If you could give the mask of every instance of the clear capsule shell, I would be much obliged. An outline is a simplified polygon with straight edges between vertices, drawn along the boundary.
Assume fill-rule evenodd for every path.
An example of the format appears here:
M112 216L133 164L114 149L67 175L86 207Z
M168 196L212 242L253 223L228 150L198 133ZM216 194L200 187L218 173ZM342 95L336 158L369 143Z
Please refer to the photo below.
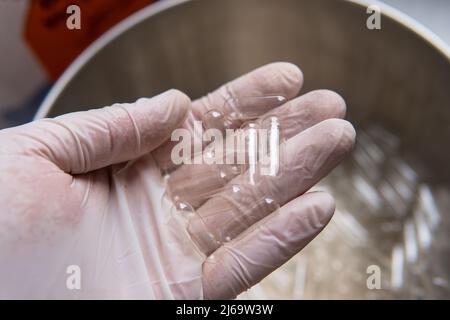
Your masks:
M271 95L273 96L257 97L248 97L230 98L226 100L220 111L218 109L214 108L204 114L202 118L203 124L206 129L215 128L224 131L222 130L238 127L240 123L247 121L256 119L263 116L271 110L287 102L285 97L278 95Z
M228 186L220 193L211 198L201 207L196 210L193 215L190 207L187 215L185 210L185 216L187 220L187 230L191 238L196 244L200 251L206 254L209 254L222 245L234 239L249 227L268 215L278 210L279 206L278 202L272 197L259 194L255 191L254 186L247 184L233 184Z

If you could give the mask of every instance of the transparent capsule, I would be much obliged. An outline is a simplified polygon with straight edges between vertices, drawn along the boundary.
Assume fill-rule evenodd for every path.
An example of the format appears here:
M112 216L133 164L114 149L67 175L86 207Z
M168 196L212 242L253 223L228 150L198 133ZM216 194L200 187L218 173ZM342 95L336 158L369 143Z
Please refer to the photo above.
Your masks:
M232 240L252 225L269 214L278 210L279 205L276 199L269 195L262 195L251 184L245 183L243 184L232 184L228 186L220 193L211 198L202 206L196 210L196 214L191 216L189 220L187 229L190 236L204 254L208 254L212 252L221 245Z
M285 97L278 95L272 95L274 96L256 97L247 97L231 98L227 99L221 109L212 109L203 115L203 124L206 129L213 128L223 130L238 127L240 123L261 117L271 110L287 102Z
M229 181L240 173L240 169L236 166L228 165L217 165L198 164L196 165L185 165L176 170L168 177L166 185L166 194L174 203L181 202L189 203L194 208L198 207L215 194L221 191Z
M281 174L282 164L282 156L284 153L284 140L280 126L279 119L275 116L270 116L255 122L247 122L242 127L244 137L243 139L244 143L243 148L244 152L241 150L240 154L244 154L245 158L241 167L242 174L246 176L249 183L254 184L263 177L276 177Z

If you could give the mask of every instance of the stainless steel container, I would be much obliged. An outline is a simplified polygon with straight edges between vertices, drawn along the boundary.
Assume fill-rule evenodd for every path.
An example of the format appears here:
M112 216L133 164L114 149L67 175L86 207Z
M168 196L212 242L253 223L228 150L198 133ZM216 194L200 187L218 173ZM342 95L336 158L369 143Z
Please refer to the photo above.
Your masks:
M254 68L273 61L288 61L298 64L303 70L306 82L302 92L319 88L327 88L339 92L347 101L349 118L359 128L368 128L369 132L375 123L400 141L393 154L396 158L409 159L418 164L420 179L412 189L417 200L424 185L438 192L443 202L435 206L445 222L450 206L445 205L446 191L450 186L450 153L448 149L450 138L450 49L430 32L408 17L389 7L381 5L381 30L369 30L366 26L368 1L292 0L194 0L189 1L162 1L135 14L107 33L85 51L60 78L43 103L36 117L54 116L69 112L103 106L122 101L131 101L143 96L150 96L170 88L177 88L196 98L225 82ZM448 297L448 278L440 276L430 280L431 286L436 283L445 288L437 293L425 285L418 291L402 284L402 290L397 290L391 263L395 258L395 251L381 250L376 259L388 275L387 288L379 294L366 288L365 266L371 262L366 253L356 250L345 253L357 261L363 261L364 272L354 279L364 284L364 290L352 290L350 294L337 291L336 284L323 285L323 279L310 280L310 289L303 289L302 297ZM409 220L404 218L396 240L386 240L374 230L373 221L361 227L373 235L372 248L377 246L393 248L402 236ZM447 272L450 267L444 251L439 250L431 256ZM297 281L300 264L283 276ZM438 243L450 242L450 234L445 229L440 232ZM291 293L279 293L279 297L298 297L291 287ZM268 285L265 292L276 298L271 292L277 290ZM426 272L420 268L414 272L420 277ZM321 280L322 291L314 290ZM382 140L387 136L382 134L373 138ZM421 255L420 259L432 259L427 255ZM418 201L413 200L409 206L416 206Z

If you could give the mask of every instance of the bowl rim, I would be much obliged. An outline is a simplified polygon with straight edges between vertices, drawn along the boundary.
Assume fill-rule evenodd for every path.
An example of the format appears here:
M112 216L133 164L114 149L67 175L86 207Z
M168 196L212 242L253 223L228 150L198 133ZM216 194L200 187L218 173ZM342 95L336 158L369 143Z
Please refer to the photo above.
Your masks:
M47 117L53 105L63 90L75 75L89 60L99 52L110 42L125 32L148 18L165 10L185 3L189 1L200 1L198 0L166 0L159 1L143 8L132 14L107 31L86 48L68 67L57 80L51 88L40 105L33 119L35 120ZM377 0L343 0L346 2L366 8L375 5L379 7L381 14L388 17L414 33L437 50L450 62L450 46L441 38L418 21L392 6Z

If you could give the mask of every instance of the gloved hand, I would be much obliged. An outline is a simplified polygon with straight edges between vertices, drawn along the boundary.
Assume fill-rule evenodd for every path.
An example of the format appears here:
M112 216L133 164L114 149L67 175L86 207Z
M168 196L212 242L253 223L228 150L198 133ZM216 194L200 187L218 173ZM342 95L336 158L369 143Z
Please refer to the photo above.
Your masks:
M143 98L132 104L116 104L110 107L40 120L22 126L0 130L0 298L208 298L232 298L261 280L299 251L324 228L334 212L334 203L331 196L322 192L304 193L337 165L354 144L355 132L348 122L338 119L344 116L345 104L337 94L324 90L314 91L294 99L302 84L302 73L296 66L286 63L275 63L260 68L229 83L205 97L191 103L188 97L174 89L149 99ZM282 119L285 127L287 160L275 188L277 200L281 207L277 212L261 214L258 222L224 245L204 248L204 255L197 251L184 227L160 204L165 186L160 170L185 170L171 165L170 152L174 142L166 141L174 129L181 126L191 131L193 122L212 106L222 106L225 99L235 96L262 96L274 93L281 94L292 101L271 111ZM220 223L229 213L229 204L212 199L198 209L199 214L207 217L209 211L220 207L222 214L207 218L210 223ZM81 272L81 289L70 290L67 285L74 264ZM202 237L201 229L192 224L189 231L193 236Z

